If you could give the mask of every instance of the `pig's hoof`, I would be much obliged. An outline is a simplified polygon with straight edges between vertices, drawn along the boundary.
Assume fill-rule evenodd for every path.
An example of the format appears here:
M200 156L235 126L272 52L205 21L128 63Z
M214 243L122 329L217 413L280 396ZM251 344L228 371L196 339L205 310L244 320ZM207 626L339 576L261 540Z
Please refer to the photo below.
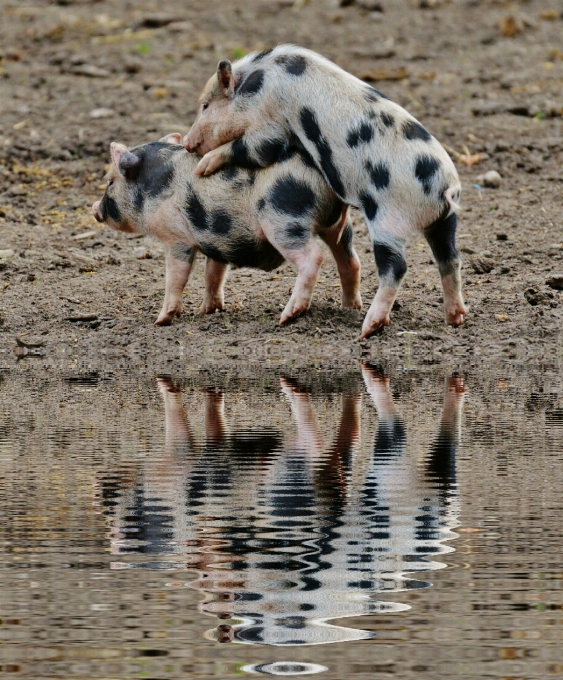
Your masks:
M446 320L449 325L456 327L462 325L462 324L467 313L467 311L464 305L459 305L446 311Z
M195 174L200 175L207 176L212 174L221 168L224 164L222 158L222 154L214 151L211 151L206 154L203 157L199 162L195 170Z
M349 299L342 299L341 308L344 309L355 309L362 310L362 302L361 295L359 294L353 298Z
M180 318L182 313L182 309L172 308L174 309L162 310L154 324L156 326L167 326L172 324L174 318Z
M217 311L224 311L224 303L221 301L213 300L211 301L204 301L201 305L198 311L199 314L211 314Z
M284 310L280 318L279 325L281 326L292 320L297 318L304 313L308 311L310 304L306 303L301 303L303 304L288 305Z
M366 318L362 327L362 331L359 340L363 340L373 335L378 332L381 332L385 326L390 326L390 320L388 314L387 316L373 320L366 317Z
M171 325L174 317L173 315L166 315L164 316L160 315L153 325L158 326L166 326Z

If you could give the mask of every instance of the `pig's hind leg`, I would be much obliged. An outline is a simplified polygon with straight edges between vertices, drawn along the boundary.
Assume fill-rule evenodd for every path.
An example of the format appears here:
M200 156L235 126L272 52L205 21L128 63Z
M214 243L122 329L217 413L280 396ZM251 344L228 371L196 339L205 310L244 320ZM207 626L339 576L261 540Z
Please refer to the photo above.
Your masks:
M404 254L405 243L403 239L392 235L394 230L385 230L378 224L376 229L368 220L368 225L372 241L374 254L379 277L379 284L377 292L363 322L360 340L368 337L390 323L390 315L398 290L407 270L407 266Z
M340 220L335 226L329 229L319 229L317 233L322 240L328 245L335 260L340 278L342 290L342 308L362 309L362 301L360 293L361 267L360 260L353 246L353 231L349 216L349 207L345 206Z
M314 289L323 257L322 252L313 237L313 231L310 222L290 221L279 216L268 219L262 219L261 226L264 234L270 243L296 268L298 273L296 281L291 297L281 315L279 324L282 325L309 310Z
M447 323L453 326L461 325L467 312L463 300L461 288L461 261L455 245L455 238L457 219L455 212L441 216L426 229L424 233L438 265L443 287L445 316Z

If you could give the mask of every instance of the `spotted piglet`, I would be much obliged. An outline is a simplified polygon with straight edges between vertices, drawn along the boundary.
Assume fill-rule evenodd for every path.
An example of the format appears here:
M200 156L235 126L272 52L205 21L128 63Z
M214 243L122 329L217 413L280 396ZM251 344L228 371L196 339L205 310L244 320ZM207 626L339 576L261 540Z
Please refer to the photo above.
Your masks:
M280 45L273 49L248 55L232 65L228 60L220 62L216 74L208 82L200 98L196 121L184 141L186 148L204 155L195 171L207 176L227 164L243 167L269 166L293 148L305 149L332 189L345 203L361 208L367 222L379 275L379 288L364 321L361 336L365 338L389 323L389 315L399 287L407 269L404 253L407 237L417 233L424 234L437 261L442 280L446 321L453 326L461 325L466 313L461 291L460 259L455 246L456 212L461 188L457 172L450 158L438 141L404 109L373 88L312 51L290 45Z
M174 133L157 142L142 145L130 151L124 145L113 143L111 147L112 164L108 176L108 185L103 198L92 206L95 219L121 231L156 235L165 244L166 278L164 304L155 324L166 325L182 313L182 295L198 250L207 256L205 275L205 297L199 312L210 313L224 307L224 287L228 266L252 267L270 271L287 260L297 269L298 275L292 295L280 318L281 325L308 310L323 256L314 234L327 243L336 261L342 286L342 307L361 308L360 286L360 262L352 244L353 232L348 217L348 208L329 188L307 157L297 152L289 154L276 165L262 170L229 167L209 178L194 175L198 160L183 149L180 134Z

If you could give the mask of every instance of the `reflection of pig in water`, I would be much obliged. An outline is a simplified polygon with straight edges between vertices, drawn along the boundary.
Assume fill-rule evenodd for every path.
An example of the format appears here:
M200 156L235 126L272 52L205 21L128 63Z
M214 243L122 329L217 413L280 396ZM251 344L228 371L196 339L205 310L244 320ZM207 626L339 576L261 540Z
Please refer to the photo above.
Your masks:
M162 561L113 565L118 568L138 567L155 568L182 567L199 572L199 578L189 584L207 595L201 610L225 620L212 635L221 642L285 645L318 644L371 637L370 632L328 624L331 619L403 610L408 606L374 600L373 595L428 585L408 578L408 573L443 567L443 563L426 561L428 555L452 551L441 542L452 538L458 512L455 465L463 391L461 378L448 379L440 432L421 467L407 455L405 427L394 406L387 379L368 366L361 367L366 388L378 412L379 427L372 455L363 456L360 446L360 394L342 394L341 420L332 445L324 449L310 396L289 380L281 379L282 389L292 408L297 430L293 442L274 431L228 433L223 412L224 395L206 392L206 443L196 445L179 393L169 380L158 379L166 410L166 446L171 462L164 468L147 470L134 491L125 489L112 501L112 525L124 529L113 543L113 553L131 552L158 555L181 555L180 562ZM142 530L133 537L126 537L128 522Z

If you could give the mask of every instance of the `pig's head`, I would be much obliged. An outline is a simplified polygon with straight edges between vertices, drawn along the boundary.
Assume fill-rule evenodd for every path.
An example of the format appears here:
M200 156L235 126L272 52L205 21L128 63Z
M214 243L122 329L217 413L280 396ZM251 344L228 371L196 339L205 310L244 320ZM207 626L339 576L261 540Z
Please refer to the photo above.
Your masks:
M182 149L182 136L178 133L173 133L163 138L158 142L140 146L130 151L125 145L114 142L110 145L111 165L106 177L107 187L103 198L93 204L92 211L96 220L122 232L138 233L143 231L143 210L146 198L155 198L170 185L174 172L171 156Z
M218 147L243 135L252 120L252 111L250 107L237 105L240 98L235 97L235 79L230 61L224 60L219 63L216 74L209 79L198 101L197 117L189 132L184 138L184 145L187 150L202 155Z

